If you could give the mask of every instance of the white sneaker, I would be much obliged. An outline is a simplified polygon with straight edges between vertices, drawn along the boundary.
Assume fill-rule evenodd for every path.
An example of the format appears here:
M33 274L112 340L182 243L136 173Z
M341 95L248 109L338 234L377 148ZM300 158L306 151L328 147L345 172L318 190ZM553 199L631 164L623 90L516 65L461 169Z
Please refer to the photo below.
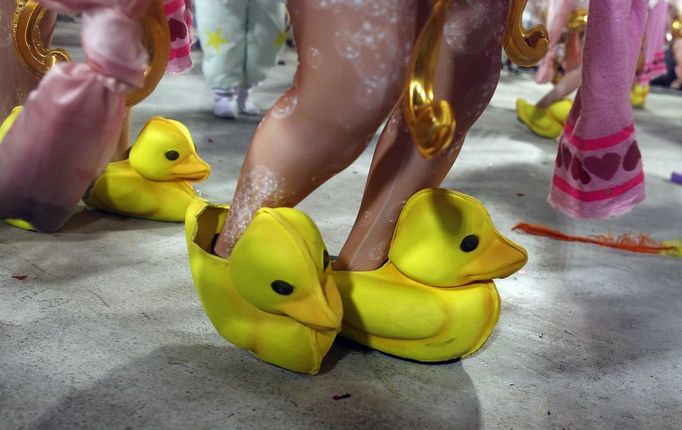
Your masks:
M213 111L216 116L221 118L236 119L239 115L238 96L236 91L230 90L225 91L214 91L214 106Z
M240 88L239 96L238 100L239 110L246 115L257 116L261 114L260 109L254 104L251 96L251 92L253 85L248 83L244 83Z

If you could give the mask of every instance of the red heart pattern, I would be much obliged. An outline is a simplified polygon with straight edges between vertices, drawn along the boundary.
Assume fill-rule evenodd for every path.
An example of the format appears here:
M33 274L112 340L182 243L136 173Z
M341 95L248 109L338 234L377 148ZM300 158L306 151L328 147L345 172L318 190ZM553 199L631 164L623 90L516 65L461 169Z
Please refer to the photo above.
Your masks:
M608 181L612 179L616 174L621 166L627 171L632 171L639 166L641 158L641 153L635 140L628 149L624 157L617 153L611 152L605 154L599 157L595 156L586 157L582 161L574 155L567 145L561 144L558 149L555 161L557 168L564 168L570 172L574 180L587 184L591 182L593 176L597 177L603 180Z
M584 165L588 172L604 180L609 180L614 177L621 163L621 156L616 153L607 153L600 157L593 156L584 158Z
M175 42L178 39L184 40L188 34L188 30L186 24L176 19L172 18L168 21L170 33L171 42Z
M586 184L591 183L591 177L589 173L584 169L582 164L580 160L576 157L572 159L571 170L571 174L574 180L580 180L581 183Z
M623 160L623 168L627 171L631 171L635 169L638 165L641 158L641 154L636 141L634 141L628 149L625 156Z

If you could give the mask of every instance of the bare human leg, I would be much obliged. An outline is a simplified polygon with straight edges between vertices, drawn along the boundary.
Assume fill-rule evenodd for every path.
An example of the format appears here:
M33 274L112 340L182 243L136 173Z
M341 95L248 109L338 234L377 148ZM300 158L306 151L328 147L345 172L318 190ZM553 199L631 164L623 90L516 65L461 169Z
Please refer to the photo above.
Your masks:
M399 213L408 198L421 189L439 186L458 156L467 132L488 104L495 90L499 77L502 38L509 2L459 0L452 3L444 30L445 42L441 47L439 68L436 80L436 98L450 99L454 108L457 125L453 146L447 151L427 161L418 152L411 139L399 107L395 109L381 137L374 156L360 210L352 231L335 265L335 269L359 271L376 269L384 263L387 257L388 247Z
M565 74L563 78L539 101L535 104L538 108L547 109L554 103L566 97L571 93L579 88L582 80L582 71L581 66L572 70Z
M350 164L366 147L375 131L398 100L405 77L404 73L416 34L418 1L412 0L381 0L369 2L338 2L293 0L289 2L300 61L293 85L276 103L257 130L243 166L227 222L214 247L215 254L227 257L254 214L260 207L294 206L320 185Z

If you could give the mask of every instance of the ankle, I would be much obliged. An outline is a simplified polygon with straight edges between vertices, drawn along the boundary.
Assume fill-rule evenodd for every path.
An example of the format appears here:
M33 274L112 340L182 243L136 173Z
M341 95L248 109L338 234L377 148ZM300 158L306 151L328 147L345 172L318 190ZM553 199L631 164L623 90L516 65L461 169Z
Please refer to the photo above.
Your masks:
M214 106L213 110L215 115L222 118L229 118L234 119L239 116L239 111L237 99L238 99L238 90L233 88L231 89L213 89L213 98Z
M253 101L251 92L255 85L255 84L248 82L244 82L239 89L239 94L238 101L240 112L244 113L248 115L260 115L260 110Z
M227 238L222 237L222 234L216 234L211 244L210 252L214 255L226 259L230 257L233 247L234 247Z

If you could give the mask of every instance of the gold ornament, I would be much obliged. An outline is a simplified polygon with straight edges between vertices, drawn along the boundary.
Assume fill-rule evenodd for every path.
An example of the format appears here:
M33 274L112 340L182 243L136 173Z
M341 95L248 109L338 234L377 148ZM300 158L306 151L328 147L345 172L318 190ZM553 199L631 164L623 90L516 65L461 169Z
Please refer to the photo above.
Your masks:
M19 58L31 75L39 79L58 62L71 62L71 57L63 50L59 49L51 50L44 46L41 31L41 23L47 11L35 0L16 0L16 8L12 24L12 33L15 45L15 49Z
M542 59L548 50L549 42L547 30L544 26L538 25L528 30L523 29L521 18L526 5L526 0L512 0L508 16L504 39L504 48L507 55L514 63L524 67L529 67L534 65Z
M440 44L442 39L443 29L450 0L435 0L433 6L431 15L425 24L416 42L410 64L406 92L403 98L403 106L405 118L411 135L421 154L428 159L438 153L447 149L452 142L456 126L452 107L448 101L442 100L434 100L433 88Z

